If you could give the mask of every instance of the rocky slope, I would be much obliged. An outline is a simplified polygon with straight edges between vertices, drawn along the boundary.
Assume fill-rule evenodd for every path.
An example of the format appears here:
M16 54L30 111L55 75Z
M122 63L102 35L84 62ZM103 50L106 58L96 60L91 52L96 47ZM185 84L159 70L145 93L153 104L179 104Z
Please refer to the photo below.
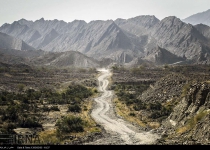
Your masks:
M83 54L79 52L72 51L62 52L47 52L40 50L33 51L29 50L24 50L4 49L0 49L0 56L1 54L0 62L6 63L9 64L21 64L23 63L28 65L39 66L46 66L62 68L74 67L77 68L95 68L97 67L109 65L110 62L103 63L105 62L100 62Z
M131 44L129 40L126 36L114 22L110 20L111 21L93 21L88 24L83 30L81 30L77 33L75 35L73 34L62 35L56 38L56 43L51 43L45 47L43 48L46 50L53 51L51 50L60 51L66 51L67 49L74 50L93 56L101 57L101 55L109 55L116 51L116 48L121 49L131 49Z
M160 21L154 16L138 16L133 18L127 19L108 20L106 21L98 20L87 23L81 20L77 20L67 23L63 21L56 20L45 20L42 18L33 22L22 19L11 24L5 24L0 27L0 31L23 40L37 49L42 49L46 51L56 52L73 51L77 51L101 61L103 58L110 59L118 63L127 63L134 64L138 58L146 58L147 61L154 62L153 57L148 57L148 54L158 46L163 49L167 50L171 53L170 58L175 61L180 57L186 58L187 62L202 64L210 64L210 42L207 27L194 26L185 23L173 16L167 17ZM167 60L161 60L161 62L168 63ZM160 57L160 59L164 59L166 57Z
M172 53L176 55L181 57L185 57L190 60L192 60L197 63L201 63L209 59L210 48L209 44L209 40L202 35L195 27L189 24L187 24L183 22L179 19L173 16L169 16L171 17L167 17L159 22L160 23L156 24L152 32L151 31L152 36L156 39L159 46L166 49Z
M129 55L133 55L133 50L137 50L130 40L122 31L112 20L104 21L93 21L87 24L86 22L78 20L68 23L61 21L55 20L49 21L51 20L45 20L42 18L34 22L22 19L11 24L6 24L1 27L0 31L4 32L13 36L19 36L19 38L23 39L36 48L39 49L39 48L48 51L59 51L61 52L70 50L74 51L78 51L88 55L100 59L103 54L103 58L110 57L111 53L115 60L121 62L125 61L119 58L119 56L114 57L120 53L128 50ZM28 28L30 28L30 39L25 37L29 34ZM13 28L17 25L17 29Z
M36 30L32 29L26 25L22 24L21 25L19 21L15 21L11 24L5 24L1 26L1 30L0 31L14 37L21 39L29 44L32 41L37 39L41 37L41 34Z
M206 25L202 24L198 24L194 26L196 27L195 28L201 33L208 39L210 40L210 27Z
M37 58L32 59L32 62L37 65L43 65L56 67L63 68L69 67L84 68L95 68L100 67L100 62L98 62L98 61L88 57L83 54L79 52L72 51L68 51L66 52L57 52L52 53L52 52L47 53L44 55L42 55Z
M206 25L210 26L210 8L209 10L195 14L184 19L183 20L184 22L189 23L193 25L196 25L201 23Z
M157 81L155 84L145 91L139 96L139 100L143 103L149 105L153 104L154 110L145 109L140 111L142 120L153 122L160 122L160 126L153 131L162 134L162 138L156 143L165 145L170 144L185 144L189 145L200 144L204 145L209 144L210 139L209 133L210 129L208 124L210 117L210 85L208 81L193 81L189 78L180 74L173 73L166 76ZM158 108L158 104L161 104L161 109ZM165 110L171 110L168 112Z
M168 101L172 100L173 98L177 97L182 94L182 89L183 87L188 81L186 77L182 75L178 74L171 74L164 77L158 81L152 86L147 90L139 97L141 101L145 102L156 103L156 102L165 103Z
M35 49L27 44L23 41L19 39L15 38L4 33L1 33L0 31L0 48L6 49L10 49L25 50L35 50Z
M158 65L169 64L171 64L182 61L185 61L185 58L176 56L177 55L173 54L165 49L161 48L157 46L157 47L153 49L150 51L148 51L146 57L144 57L144 60L152 61L154 63Z
M131 33L137 36L140 36L147 35L154 25L158 23L161 20L159 20L154 16L142 15L144 16L138 16L133 18L127 19L116 19L115 22L120 28L128 32L129 33Z
M158 142L160 142L160 143L164 142L164 144L190 144L188 145L200 144L205 145L210 144L210 133L209 135L210 128L208 124L210 120L210 90L210 86L208 82L203 82L205 83L196 83L189 86L189 88L186 93L187 94L182 97L180 97L180 101L176 106L173 111L168 118L164 121L163 122L161 127L159 131L164 129L164 138Z

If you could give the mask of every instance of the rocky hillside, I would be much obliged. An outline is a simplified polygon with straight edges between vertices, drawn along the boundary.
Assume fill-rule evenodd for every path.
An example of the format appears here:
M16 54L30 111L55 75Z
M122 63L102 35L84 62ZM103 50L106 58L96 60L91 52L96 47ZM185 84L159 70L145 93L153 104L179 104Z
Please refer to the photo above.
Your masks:
M186 77L182 75L173 73L174 74L170 74L164 77L159 80L152 86L147 90L139 97L141 101L145 102L156 103L156 102L165 103L168 101L173 100L173 98L177 97L182 94L182 89L183 87L188 81Z
M194 26L196 27L195 28L201 33L208 39L210 40L210 27L206 25L202 24L198 24Z
M158 65L169 64L171 64L179 62L185 61L185 58L176 56L177 55L173 54L165 49L161 48L158 46L147 53L146 57L144 57L144 60L152 61L154 63Z
M125 31L128 31L126 32L131 33L137 36L140 36L147 35L152 27L160 21L161 20L159 20L154 16L150 16L147 15L143 16L138 16L133 18L127 19L116 19L115 22L119 27Z
M0 31L0 48L9 49L25 50L35 50L35 49L27 44L23 41L19 39L15 38L4 33L1 33Z
M196 25L201 23L206 25L210 26L210 8L209 10L195 14L184 19L183 20L184 22L189 23L193 25Z
M165 49L164 54L168 52L167 57L169 54L173 64L176 60L178 61L182 58L188 62L200 64L210 64L210 44L208 32L208 27L194 26L183 22L178 18L171 16L165 18L160 21L154 16L138 16L133 18L127 19L105 20L107 21L98 20L87 23L81 20L77 20L67 23L63 21L56 20L45 20L42 18L33 22L23 19L16 21L11 24L5 24L0 27L0 31L23 40L28 44L38 49L54 52L77 51L101 61L103 58L110 59L118 63L128 63L136 65L138 59L144 59L152 63L156 63L153 56L148 56L148 54L154 55L157 52L151 53L158 45L162 49ZM157 59L160 59L157 65L164 63L172 63L161 56Z
M157 144L190 144L188 145L200 144L204 145L209 144L210 139L209 133L210 129L208 124L210 117L210 85L208 80L203 78L201 82L195 80L199 77L202 78L202 77L196 73L203 72L198 70L193 72L197 77L191 75L190 71L184 75L177 73L168 74L168 75L158 80L154 85L150 85L150 87L139 96L140 103L136 104L136 109L140 109L141 120L148 121L149 125L159 122L161 124L153 131L162 134L162 138L158 142ZM189 74L189 76L185 75Z
M164 142L164 144L188 144L192 145L197 144L201 144L205 145L210 144L210 137L209 130L210 132L210 127L208 123L210 120L210 87L209 82L206 82L202 83L196 83L188 86L185 93L180 97L180 101L179 102L176 106L173 111L168 118L164 121L163 122L161 128L158 130L160 131L164 129L164 138L158 142L160 142L160 143Z
M63 68L69 67L82 68L96 68L100 66L100 62L98 62L98 61L88 57L83 54L79 52L72 51L68 51L66 52L50 52L33 59L32 62L37 65L43 65L56 67Z
M68 23L62 21L54 20L53 21L41 19L34 22L22 19L11 24L5 24L1 27L0 31L1 31L15 37L18 35L18 37L24 40L29 44L33 46L38 49L42 49L48 51L54 51L61 52L70 50L74 51L78 51L88 55L89 56L95 57L99 59L103 56L103 58L110 57L111 53L114 59L120 62L124 62L117 56L114 56L123 51L130 50L130 51L137 50L130 40L122 31L112 20L104 21L93 21L88 24L86 22L78 20ZM30 32L28 31L30 28Z
M157 24L155 26L153 32L152 30L152 35L157 41L159 46L166 49L172 53L176 55L181 57L185 56L188 59L193 60L198 62L203 61L197 59L201 57L204 55L208 57L210 51L209 44L209 40L208 40L193 26L189 24L187 24L183 22L179 19L175 17L171 16L166 18L162 20ZM204 60L209 58L205 58Z
M24 50L4 49L0 49L0 56L1 54L0 62L6 63L9 64L21 64L23 63L28 65L39 66L46 66L62 68L74 67L77 68L94 68L108 65L112 62L107 61L106 63L103 61L100 62L83 54L79 52L72 51L62 52L47 52L40 50L33 51L29 50Z

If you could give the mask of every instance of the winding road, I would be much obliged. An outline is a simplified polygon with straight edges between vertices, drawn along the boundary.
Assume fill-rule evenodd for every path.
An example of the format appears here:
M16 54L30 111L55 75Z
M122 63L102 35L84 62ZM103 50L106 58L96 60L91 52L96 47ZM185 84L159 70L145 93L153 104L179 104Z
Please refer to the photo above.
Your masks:
M107 137L105 137L96 141L87 144L133 144L153 144L159 137L158 135L153 133L149 131L149 132L142 131L137 127L116 116L114 112L114 107L112 101L113 95L114 97L113 91L107 90L108 85L109 83L108 78L112 75L109 69L102 68L97 70L101 73L99 77L98 76L99 85L98 89L101 93L100 97L95 98L96 105L94 107L91 113L92 118L99 124L103 127L108 134Z

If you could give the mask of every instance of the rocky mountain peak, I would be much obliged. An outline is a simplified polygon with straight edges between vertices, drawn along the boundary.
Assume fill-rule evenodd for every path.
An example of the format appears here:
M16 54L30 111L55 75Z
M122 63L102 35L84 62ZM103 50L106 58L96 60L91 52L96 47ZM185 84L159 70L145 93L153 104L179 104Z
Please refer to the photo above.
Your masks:
M43 17L38 20L39 21L43 21L41 22L45 21Z
M21 25L18 21L14 21L11 25L13 26L17 26Z
M78 29L86 26L87 24L85 21L81 20L75 20L73 21L68 23L68 25L67 25L69 29L73 28L77 28Z
M155 16L145 15L140 15L142 16L133 17L135 18L123 19L119 18L115 20L115 23L120 27L128 31L132 31L133 30L128 28L128 27L133 28L135 28L135 30L143 30L148 29L152 27L157 23L159 22L159 18L158 20Z
M160 23L163 24L170 26L168 27L175 26L181 26L185 24L185 23L180 20L180 19L175 16L171 16L167 17L161 20Z
M157 19L153 14L153 16L147 15L140 15L142 16L138 16L133 18L128 19L128 21L131 21L136 23L145 27L148 26L150 27L159 22L161 20Z

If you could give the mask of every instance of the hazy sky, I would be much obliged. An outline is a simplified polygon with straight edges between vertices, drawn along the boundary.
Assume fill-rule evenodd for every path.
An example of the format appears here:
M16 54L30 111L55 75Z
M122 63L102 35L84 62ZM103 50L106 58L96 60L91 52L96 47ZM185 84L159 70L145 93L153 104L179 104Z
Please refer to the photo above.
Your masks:
M63 20L67 22L70 22L74 20L84 20L89 23L92 20L104 20L121 18L125 19L135 17L141 15L154 15L160 20L168 16L176 16L181 19L185 18L196 13L205 11L210 9L210 0L0 0L0 7L1 5L0 14L0 26L5 23L11 23L20 19L23 18L34 21L39 19L43 17L46 20L55 20L53 19Z

